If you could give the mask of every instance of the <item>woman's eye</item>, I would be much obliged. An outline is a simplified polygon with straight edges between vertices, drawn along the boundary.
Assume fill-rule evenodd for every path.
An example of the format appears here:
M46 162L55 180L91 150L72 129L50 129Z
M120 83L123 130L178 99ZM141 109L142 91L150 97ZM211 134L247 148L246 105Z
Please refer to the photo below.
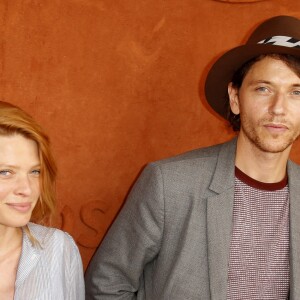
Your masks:
M38 169L34 170L33 170L30 172L34 175L39 176L40 174L40 170Z
M12 172L9 170L0 170L0 176L6 177L10 175L11 175Z

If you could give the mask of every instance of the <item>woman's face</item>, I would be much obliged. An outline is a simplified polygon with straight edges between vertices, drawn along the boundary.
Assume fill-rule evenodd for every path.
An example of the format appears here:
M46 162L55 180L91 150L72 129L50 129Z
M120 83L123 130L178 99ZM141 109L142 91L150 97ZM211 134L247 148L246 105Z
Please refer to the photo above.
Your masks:
M20 227L25 225L29 222L31 215L40 195L40 184L39 180L40 172L40 163L37 144L32 140L25 138L22 135L16 134L11 136L0 136L0 229L4 227Z

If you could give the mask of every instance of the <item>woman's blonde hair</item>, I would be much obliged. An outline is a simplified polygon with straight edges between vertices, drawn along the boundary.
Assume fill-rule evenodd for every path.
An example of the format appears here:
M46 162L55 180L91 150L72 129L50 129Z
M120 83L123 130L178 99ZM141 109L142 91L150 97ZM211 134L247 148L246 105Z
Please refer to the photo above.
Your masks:
M57 171L56 165L51 152L50 147L49 139L39 124L28 114L18 107L6 102L0 101L0 135L5 136L19 134L36 142L38 149L39 157L41 166L40 181L40 197L32 213L30 221L44 225L49 225L53 216L54 216L56 203L55 198L55 182Z

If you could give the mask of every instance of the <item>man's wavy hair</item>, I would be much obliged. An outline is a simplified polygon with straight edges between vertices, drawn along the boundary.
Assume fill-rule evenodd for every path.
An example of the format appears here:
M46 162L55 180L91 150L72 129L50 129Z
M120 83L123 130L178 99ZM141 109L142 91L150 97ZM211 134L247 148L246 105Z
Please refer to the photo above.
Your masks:
M251 59L241 66L234 74L232 78L232 86L239 90L242 85L244 79L247 74L253 65L257 62L261 60L266 57L269 57L280 60L286 64L292 71L294 71L297 76L300 77L300 58L291 55L285 54L264 54ZM227 94L228 110L228 116L227 118L231 126L234 131L239 131L241 123L240 116L233 114L230 108L229 100L229 96Z
M18 107L6 102L0 101L0 136L11 136L17 134L19 134L28 139L35 141L37 145L41 168L40 179L40 196L34 209L30 221L43 225L50 225L52 217L54 217L56 204L55 195L55 183L57 171L56 165L51 152L49 139L40 126L31 116Z

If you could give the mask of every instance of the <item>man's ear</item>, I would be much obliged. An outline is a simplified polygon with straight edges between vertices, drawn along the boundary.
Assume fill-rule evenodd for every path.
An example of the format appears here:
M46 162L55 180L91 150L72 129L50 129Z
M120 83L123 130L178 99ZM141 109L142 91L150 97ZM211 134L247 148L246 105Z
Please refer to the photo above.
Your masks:
M230 105L232 113L235 113L233 114L238 115L240 112L239 104L238 89L234 87L233 86L231 82L230 82L228 86L228 92Z

